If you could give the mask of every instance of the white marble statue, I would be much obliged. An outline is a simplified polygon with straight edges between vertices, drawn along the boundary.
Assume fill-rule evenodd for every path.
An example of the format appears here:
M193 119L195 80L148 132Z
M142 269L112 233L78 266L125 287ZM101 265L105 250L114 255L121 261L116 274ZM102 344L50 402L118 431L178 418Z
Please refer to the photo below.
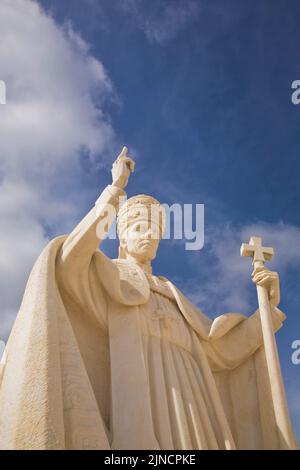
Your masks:
M9 449L276 449L293 447L282 442L275 415L267 366L259 310L249 317L236 313L228 313L211 320L195 306L166 278L152 274L151 263L156 255L164 224L160 203L150 196L140 195L129 199L121 206L117 222L120 242L119 259L111 260L100 249L99 228L110 207L118 208L134 164L124 148L112 168L112 184L106 187L91 210L69 235L56 238L43 250L30 275L21 307L8 342L1 365L0 388L0 449ZM261 267L254 272L253 281L266 288L269 296L274 332L280 328L286 316L279 309L279 283L277 274ZM159 215L150 228L144 209L151 205Z

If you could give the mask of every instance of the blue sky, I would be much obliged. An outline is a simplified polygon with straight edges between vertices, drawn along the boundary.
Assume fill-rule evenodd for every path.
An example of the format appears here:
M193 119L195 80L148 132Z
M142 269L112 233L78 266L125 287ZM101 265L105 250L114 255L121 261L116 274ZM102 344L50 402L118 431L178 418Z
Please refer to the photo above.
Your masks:
M41 0L37 3L45 10L37 12L26 0L16 0L15 11L3 0L7 7L4 12L16 31L16 42L9 45L15 60L8 59L0 45L0 79L6 79L8 104L0 109L0 128L15 130L6 141L3 132L5 154L0 169L3 191L13 194L2 211L6 215L10 204L17 217L9 221L12 232L21 229L26 242L6 261L16 266L9 276L11 284L5 284L5 293L17 276L19 300L32 262L49 238L69 230L85 213L110 179L110 165L122 145L126 144L136 161L136 169L127 188L129 196L139 193L148 193L167 203L205 203L205 247L199 252L185 251L184 244L163 241L153 271L169 277L212 318L226 311L240 311L248 315L256 309L255 289L250 280L251 267L249 261L239 257L239 246L250 235L263 235L265 244L274 246L277 255L271 266L281 272L282 308L288 316L285 326L277 335L283 371L295 427L300 439L300 367L291 363L291 343L300 337L299 302L300 247L299 137L300 107L291 103L291 83L300 78L300 62L298 58L300 5L298 1L256 0L250 2L238 0L183 0ZM32 103L30 118L16 127L9 101L19 106ZM7 313L2 335L5 340L17 308L16 301L5 294ZM116 243L108 239L103 247L110 256L117 256ZM10 250L11 236L2 242L5 251ZM39 78L38 84L30 73L30 63ZM21 27L35 19L34 28ZM21 44L29 44L23 54ZM39 25L45 36L38 36ZM16 196L16 185L23 191ZM17 148L16 137L23 145ZM27 216L23 221L20 211Z

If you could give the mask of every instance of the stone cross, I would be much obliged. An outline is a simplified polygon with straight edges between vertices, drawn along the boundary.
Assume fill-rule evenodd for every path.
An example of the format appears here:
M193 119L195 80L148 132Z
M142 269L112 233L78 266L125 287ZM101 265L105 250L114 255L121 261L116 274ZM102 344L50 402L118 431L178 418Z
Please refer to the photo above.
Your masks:
M241 247L241 256L253 257L253 263L255 267L261 265L266 261L270 261L274 255L274 251L272 247L262 247L262 241L261 237L252 236L248 244L243 243Z

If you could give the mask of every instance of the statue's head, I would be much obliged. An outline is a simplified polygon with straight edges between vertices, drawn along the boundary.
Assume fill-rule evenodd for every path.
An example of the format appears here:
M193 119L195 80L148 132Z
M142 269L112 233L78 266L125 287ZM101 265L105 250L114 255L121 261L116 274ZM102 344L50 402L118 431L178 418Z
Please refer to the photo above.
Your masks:
M118 215L117 224L118 234L120 242L119 254L119 258L127 258L129 255L134 258L140 263L145 263L155 258L158 247L163 234L165 223L165 211L162 205L153 197L145 195L137 195L127 200L121 208Z

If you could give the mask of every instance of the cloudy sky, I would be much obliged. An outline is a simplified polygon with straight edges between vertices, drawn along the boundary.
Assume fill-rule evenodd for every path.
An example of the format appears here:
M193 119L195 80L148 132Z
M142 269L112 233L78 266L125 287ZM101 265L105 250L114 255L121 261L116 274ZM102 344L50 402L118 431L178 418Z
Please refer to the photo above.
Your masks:
M110 179L110 167L121 146L126 143L137 163L128 188L128 195L148 193L167 203L205 203L205 246L200 252L186 251L183 244L163 240L158 258L154 264L154 272L169 277L211 317L230 311L239 311L249 316L256 308L255 289L250 280L250 261L239 257L239 245L251 235L262 235L265 244L275 247L276 257L269 267L281 272L282 308L288 316L285 326L277 335L283 370L294 424L300 439L300 367L291 363L291 343L300 337L299 285L300 273L300 244L299 137L300 107L291 103L291 83L300 78L299 44L300 34L298 22L300 6L298 1L258 0L250 2L238 0L151 0L0 0L0 77L7 85L7 105L0 105L0 285L0 338L6 341L16 314L32 264L48 240L59 234L69 232L91 206ZM117 243L108 239L104 245L105 252L114 258L117 254Z

